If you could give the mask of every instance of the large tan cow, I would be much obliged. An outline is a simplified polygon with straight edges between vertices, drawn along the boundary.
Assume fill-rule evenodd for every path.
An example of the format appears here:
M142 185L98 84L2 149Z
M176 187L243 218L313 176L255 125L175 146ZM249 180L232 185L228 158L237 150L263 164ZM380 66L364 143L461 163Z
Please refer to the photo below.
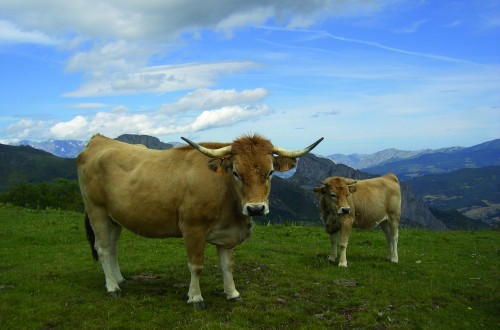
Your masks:
M266 215L269 211L268 200L273 172L289 170L295 166L296 159L312 150L323 138L303 150L291 151L272 145L270 141L258 135L241 137L230 144L210 143L199 145L184 138L191 146L184 146L166 150L150 150L143 146L131 145L96 134L77 158L77 170L86 213L86 227L94 258L101 261L108 293L114 296L121 296L120 284L125 281L119 269L117 254L117 243L123 227L143 236L152 238L185 237L191 279L187 302L203 308L203 300L199 284L200 274L203 268L205 243L211 243L217 247L223 276L224 290L228 299L241 299L235 287L232 274L234 248L250 235L252 226L251 216Z
M368 229L380 225L385 234L388 247L388 259L395 263L398 262L397 246L398 242L398 229L401 211L401 196L399 182L395 174L389 173L384 176L372 179L353 181L355 180L339 177L331 177L324 180L321 187L314 188L314 192L319 196L321 215L325 225L325 230L330 234L332 249L329 259L335 261L337 254L337 244L340 248L339 266L347 267L346 252L349 235L352 227Z

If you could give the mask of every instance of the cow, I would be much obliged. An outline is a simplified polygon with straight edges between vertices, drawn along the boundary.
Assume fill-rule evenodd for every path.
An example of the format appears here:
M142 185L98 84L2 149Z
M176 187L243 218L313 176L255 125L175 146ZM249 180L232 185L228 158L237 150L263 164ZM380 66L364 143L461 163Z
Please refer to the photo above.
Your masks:
M232 273L235 247L248 238L252 228L252 216L263 216L269 212L268 198L274 171L285 171L295 167L297 158L309 152L321 142L322 138L306 148L294 151L275 146L261 135L243 136L230 143L209 143L199 144L182 137L189 144L166 150L152 150L144 147L125 143L98 134L93 136L85 148L77 158L77 172L85 209L86 230L94 258L101 261L105 279L106 291L112 296L119 297L124 279L121 273L117 256L117 243L123 227L139 235L150 238L184 237L191 280L188 293L188 303L200 308L204 307L199 281L203 269L205 244L210 243L216 246L223 276L224 291L228 299L241 300L240 293L236 290Z
M401 211L401 195L399 181L395 174L390 173L380 177L357 181L341 177L330 177L324 180L321 186L312 189L319 197L319 204L321 216L325 225L326 232L330 234L332 249L328 260L335 262L337 255L337 244L340 248L339 267L347 267L346 251L350 232L352 227L366 229L373 228L379 225L384 232L388 248L388 259L394 263L398 263L398 253L397 249L398 239L398 229Z

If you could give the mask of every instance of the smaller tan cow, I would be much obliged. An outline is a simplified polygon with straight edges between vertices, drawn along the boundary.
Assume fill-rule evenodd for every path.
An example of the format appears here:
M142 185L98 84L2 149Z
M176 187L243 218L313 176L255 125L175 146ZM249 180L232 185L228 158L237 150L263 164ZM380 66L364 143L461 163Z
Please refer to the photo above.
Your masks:
M337 244L340 248L340 256L338 266L347 267L346 252L351 227L367 229L380 225L385 234L388 247L388 258L391 262L398 263L397 245L398 241L398 229L401 211L401 194L398 178L391 173L381 177L355 181L351 179L340 177L331 177L324 180L321 187L317 187L313 189L320 199L320 207L321 215L325 225L325 229L330 235L332 246L331 254L328 260L335 261L337 254Z

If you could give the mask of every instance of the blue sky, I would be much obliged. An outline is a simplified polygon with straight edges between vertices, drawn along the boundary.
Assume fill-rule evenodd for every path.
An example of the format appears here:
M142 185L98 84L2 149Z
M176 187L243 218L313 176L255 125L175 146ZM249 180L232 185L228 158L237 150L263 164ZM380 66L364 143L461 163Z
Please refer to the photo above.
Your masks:
M500 1L375 1L217 0L213 1L183 0L23 1L0 1L0 143L22 140L71 139L86 140L97 132L113 137L125 133L156 135L163 142L180 141L180 135L198 141L230 141L245 133L260 133L282 147L293 149L305 147L320 137L326 138L315 150L316 154L351 153L370 153L389 148L412 150L453 146L470 146L500 137Z

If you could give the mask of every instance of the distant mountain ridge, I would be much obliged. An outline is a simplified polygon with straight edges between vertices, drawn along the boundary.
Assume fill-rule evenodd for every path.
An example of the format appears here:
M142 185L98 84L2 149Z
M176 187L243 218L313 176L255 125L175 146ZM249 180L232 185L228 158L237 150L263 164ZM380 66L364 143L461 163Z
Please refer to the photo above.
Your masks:
M417 195L421 196L426 205L442 211L446 210L455 209L463 215L496 228L500 228L500 184L500 166L490 166L479 168L466 168L443 174L430 174L405 181Z
M331 160L311 154L307 154L299 159L296 170L290 178L286 179L277 176L273 178L273 186L269 200L272 211L269 215L255 220L276 223L289 221L318 224L322 223L318 211L318 199L311 190L324 178L337 175L359 179L363 179L376 176L342 164L336 164ZM47 152L27 146L12 146L0 144L0 192L6 191L17 184L48 181L58 178L76 179L76 168L75 159L68 159L57 157ZM489 218L487 222L489 226L498 224L499 205L497 194L484 191L488 189L496 189L500 175L496 171L492 177L486 169L478 169L479 172L471 174L473 178L485 175L490 175L488 184L482 184L480 180L468 181L470 175L463 178L454 179L455 172L446 177L444 182L455 182L453 188L437 193L431 191L430 193L422 192L426 202L429 202L428 195L435 200L445 200L458 194L456 187L465 186L474 188L473 194L465 197L462 201L470 201L469 205L460 204L455 206L461 213L484 222L484 214ZM467 229L478 228L482 226L478 221L462 216L456 222L452 222L458 215L450 212L440 204L432 204L440 209L433 212L424 204L422 198L416 196L410 188L409 183L401 182L403 202L402 226L411 227L419 227L435 229ZM156 137L133 135L126 134L116 138L125 142L135 144L139 143L153 149L168 149L172 145L160 142ZM479 145L469 151L481 154L485 151L485 146ZM414 182L424 187L430 186L426 177L422 177L423 182ZM438 218L432 214L437 214Z
M364 169L387 163L401 160L414 158L424 154L439 153L451 153L465 148L462 147L447 147L449 148L433 149L426 149L414 151L408 150L401 150L393 148L386 149L370 154L360 154L356 153L347 155L343 154L333 154L325 157L339 164L344 164L356 169Z
M383 175L388 172L394 172L400 179L405 180L429 174L443 174L465 168L478 168L490 166L500 166L500 139L495 139L481 144L466 148L447 149L446 151L427 153L406 159L393 161L387 161L383 164L371 167L363 168L363 171L370 173Z
M11 144L15 146L30 146L34 148L48 152L56 156L64 158L76 158L80 152L84 149L88 141L74 140L58 140L50 139L52 140L40 141L41 142L27 140L23 140L18 143ZM122 134L115 139L117 140L132 144L142 144L149 148L161 150L171 148L173 144L161 142L158 138L146 135Z
M153 149L159 150L163 150L168 149L173 147L174 145L161 142L158 138L146 135L124 134L117 137L116 140L124 142L131 144L142 144L148 148Z
M14 145L19 145L30 146L36 149L43 150L59 157L68 158L75 158L83 150L86 145L86 141L76 140L56 140L53 139L39 142L27 140L23 140Z

